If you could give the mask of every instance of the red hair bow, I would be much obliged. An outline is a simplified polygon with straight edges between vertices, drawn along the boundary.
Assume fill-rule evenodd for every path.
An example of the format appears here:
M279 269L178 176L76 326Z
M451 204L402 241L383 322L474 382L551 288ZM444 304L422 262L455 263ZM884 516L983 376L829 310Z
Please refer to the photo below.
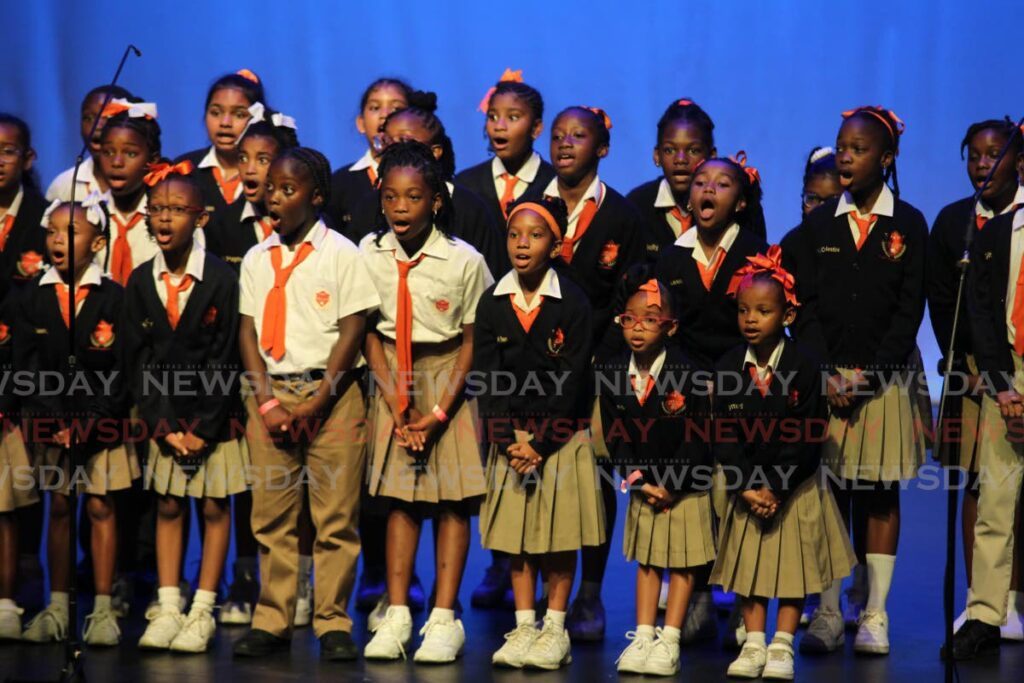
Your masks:
M498 83L507 82L523 83L522 69L516 70L506 67L502 75L498 80ZM491 98L496 90L496 85L490 87L486 92L478 107L479 111L486 114L489 108Z
M733 156L729 158L740 166L747 175L752 185L753 184L759 184L761 180L758 169L747 165L747 156L744 150L740 150Z
M660 293L660 286L657 280L652 278L639 287L638 290L646 293L645 301L647 306L656 306L660 308L662 304Z
M693 106L694 102L691 100L683 98L684 99L679 99L676 104L680 106Z
M252 71L246 68L244 68L237 71L236 74L237 75L256 84L260 83L259 77Z
M147 186L152 187L165 179L172 174L187 176L191 174L193 170L193 166L190 161L185 160L176 164L162 163L149 164L146 168L150 171L144 177L143 181Z
M843 119L847 119L859 113L865 113L875 117L884 125L889 132L894 142L904 133L906 127L904 123L892 110L888 110L879 105L866 105L842 112ZM892 126L895 121L895 128Z
M602 109L598 107L585 106L581 106L582 109L585 109L593 113L601 119L606 129L610 131L612 128L612 121L606 112Z
M795 277L781 266L782 250L778 244L769 247L766 254L758 254L747 257L748 264L737 270L731 279L726 293L731 296L736 296L743 282L761 273L766 273L781 284L787 301L791 306L799 306L795 291Z

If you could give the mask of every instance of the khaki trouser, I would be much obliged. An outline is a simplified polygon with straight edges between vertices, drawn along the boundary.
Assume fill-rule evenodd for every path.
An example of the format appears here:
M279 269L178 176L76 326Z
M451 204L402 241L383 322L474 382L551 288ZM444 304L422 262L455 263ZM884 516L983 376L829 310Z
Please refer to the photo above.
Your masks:
M298 556L297 520L303 503L304 489L308 491L311 515L316 532L313 550L315 580L313 629L318 637L335 630L351 632L352 622L347 609L354 583L356 566L360 550L358 519L361 486L365 468L365 411L361 388L353 382L333 407L317 435L301 445L279 448L271 441L252 395L246 401L248 415L247 434L253 470L253 493L252 528L260 547L261 591L251 626L281 637L290 637L297 598ZM274 380L272 384L274 396L289 410L311 394L320 382Z

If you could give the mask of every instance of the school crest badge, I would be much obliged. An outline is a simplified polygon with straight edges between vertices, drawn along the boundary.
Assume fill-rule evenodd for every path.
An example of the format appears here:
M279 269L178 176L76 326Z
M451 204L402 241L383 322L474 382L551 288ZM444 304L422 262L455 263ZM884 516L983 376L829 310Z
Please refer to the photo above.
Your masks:
M211 326L215 323L217 319L218 311L216 307L211 305L205 310L202 320L202 324L207 327Z
M608 241L603 245L599 260L599 265L603 268L612 268L617 262L619 254L619 247L621 246L613 241Z
M662 402L662 410L667 415L677 415L681 413L685 410L686 402L685 396L676 391L670 391L665 397Z
M112 324L104 320L100 320L90 337L90 341L94 347L103 349L108 348L115 342L115 335Z
M330 301L330 294L325 290L321 290L316 293L315 298L317 305L321 308L326 307Z
M563 330L560 328L555 328L552 333L552 334L547 343L549 353L554 356L559 354L564 347L565 341L565 336Z
M41 268L43 261L42 255L34 251L27 251L22 253L20 258L16 266L16 270L19 276L26 279L33 277Z
M7 324L0 320L0 345L7 344L10 340L11 336L10 334L10 330Z
M788 395L787 400L787 404L789 408L794 408L798 405L799 401L799 392L795 389L791 389Z
M891 261L897 261L901 259L905 253L906 249L905 237L898 230L893 230L883 241L882 247L884 256Z
M450 307L450 303L445 299L440 299L435 302L436 309L442 313L446 313Z

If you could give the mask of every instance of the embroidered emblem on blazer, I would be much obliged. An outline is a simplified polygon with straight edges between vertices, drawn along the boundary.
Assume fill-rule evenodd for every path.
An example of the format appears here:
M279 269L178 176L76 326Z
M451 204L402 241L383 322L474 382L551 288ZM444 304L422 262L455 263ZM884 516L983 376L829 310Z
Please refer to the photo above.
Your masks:
M613 241L608 241L603 245L599 260L599 265L604 268L611 268L617 263L619 252L619 245Z
M94 347L101 348L109 348L115 340L115 336L112 324L104 320L100 320L90 338L90 340Z
M561 328L555 328L547 343L548 349L551 355L558 355L564 347L565 341L565 335Z
M901 259L905 253L907 248L904 237L899 231L893 230L883 241L883 253L886 258L892 261L897 261Z
M662 409L665 414L670 415L677 415L685 410L686 400L682 394L676 391L670 391L665 397L662 402Z
M0 320L0 345L3 345L9 342L11 337L9 328L7 324Z
M39 271L43 261L43 256L34 251L28 251L22 253L16 267L17 272L22 276L26 278L31 278Z
M211 326L215 323L217 319L218 311L216 307L211 305L207 309L204 313L202 320L203 326Z

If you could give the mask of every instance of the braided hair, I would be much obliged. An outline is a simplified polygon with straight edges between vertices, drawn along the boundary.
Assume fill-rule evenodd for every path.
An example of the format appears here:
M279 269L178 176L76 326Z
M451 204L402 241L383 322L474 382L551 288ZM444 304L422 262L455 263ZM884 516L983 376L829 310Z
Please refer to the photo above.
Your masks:
M961 159L964 159L965 152L976 135L984 130L991 130L1003 134L1008 141L1013 140L1012 147L1007 156L1017 157L1024 149L1024 140L1017 133L1015 124L1008 116L1001 120L991 119L974 123L969 126L960 146Z
M568 229L568 216L569 214L567 205L561 197L554 197L544 196L538 199L524 196L512 202L509 206L509 214L510 216L517 205L528 203L539 204L547 210L555 220L561 234L564 236Z
M489 107L495 96L505 94L511 94L522 100L528 107L533 117L534 122L542 120L544 111L544 103L541 93L536 89L531 86L521 82L511 81L501 81L496 84L488 102Z
M408 98L409 106L392 112L387 116L382 125L385 130L390 122L402 116L413 116L417 118L431 135L429 145L439 145L442 149L442 155L439 161L444 180L451 180L455 174L455 156L453 144L445 129L443 124L436 114L437 104L437 96L434 92L413 91Z
M132 130L143 138L150 156L158 159L162 154L161 129L159 124L155 119L140 116L136 117L130 116L128 111L122 111L110 117L104 125L100 135L100 143L105 143L111 131L120 128ZM131 97L126 100L130 103L139 103L144 101L140 98Z
M593 127L598 146L606 146L610 145L610 131L605 121L605 112L598 107L596 112L589 108L582 106L571 106L564 109L555 117L555 121L570 113L580 113L588 120L592 122Z
M434 216L433 221L435 228L448 237L452 236L450 231L454 216L454 209L441 162L435 158L430 147L417 141L395 142L386 148L382 155L378 169L378 176L382 183L390 171L399 168L410 168L419 172L432 195L441 195L441 207ZM378 189L378 209L374 232L376 236L374 242L379 246L381 237L389 231L390 227L384 214L381 193Z
M892 191L895 197L899 198L899 188L896 161L899 151L899 143L903 128L903 123L892 112L881 107L870 106L856 108L849 115L843 114L847 121L855 117L868 122L882 133L882 139L888 141L885 151L890 151L893 155L893 162L883 171L883 182L891 182Z
M684 123L692 125L698 129L709 152L714 149L714 124L710 116L697 104L686 98L682 98L669 105L659 120L657 126L657 142L660 143L669 125L676 123Z
M0 125L8 125L13 127L17 130L20 143L23 149L23 157L33 150L32 146L31 133L29 126L23 119L12 114L0 112ZM34 167L22 173L22 184L30 189L38 192L40 185Z
M737 223L744 229L763 238L766 237L766 223L761 202L763 193L759 176L753 177L747 173L746 167L742 165L733 158L725 157L714 157L706 160L693 171L695 175L704 164L713 162L725 164L733 170L738 181L741 185L743 196L746 202L746 208L737 214ZM691 192L694 185L691 184Z
M315 187L322 199L321 210L329 203L331 195L331 168L328 159L320 152L314 149L306 147L292 147L282 151L274 163L284 160L293 160L305 166L309 171Z

